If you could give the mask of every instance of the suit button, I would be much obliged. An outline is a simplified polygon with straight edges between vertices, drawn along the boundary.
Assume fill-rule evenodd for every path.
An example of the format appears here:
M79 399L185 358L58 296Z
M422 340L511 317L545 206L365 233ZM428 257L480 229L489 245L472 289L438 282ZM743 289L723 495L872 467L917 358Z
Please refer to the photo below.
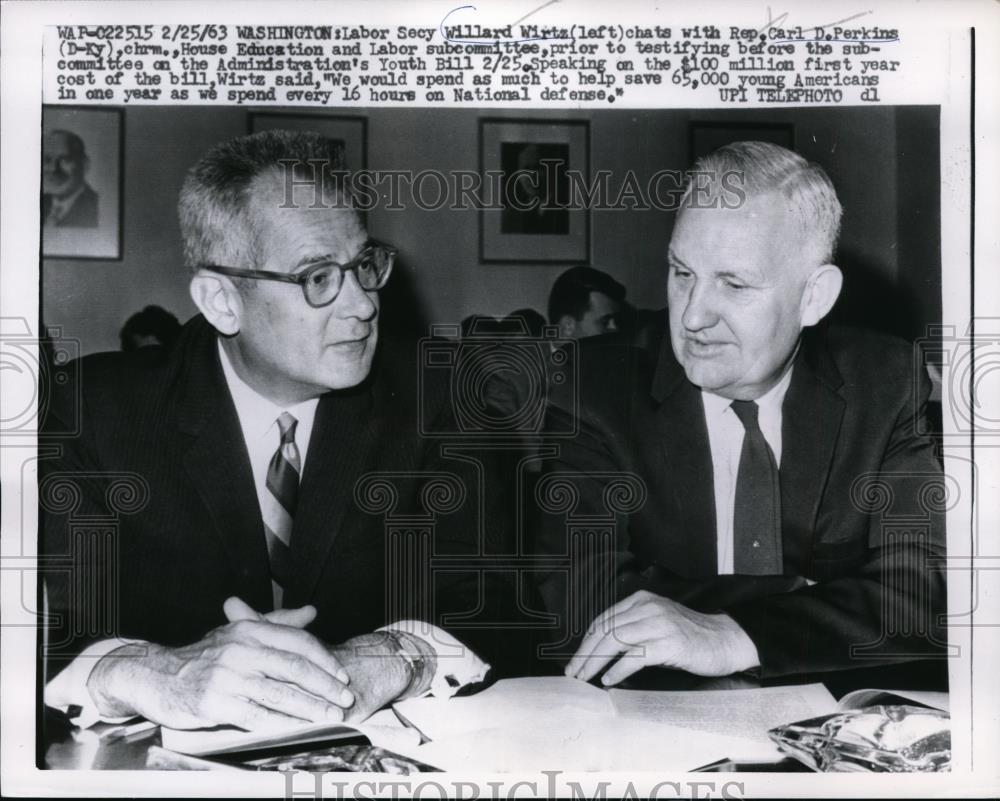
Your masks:
M761 544L759 540L754 540L752 543L752 547L755 548L759 548Z

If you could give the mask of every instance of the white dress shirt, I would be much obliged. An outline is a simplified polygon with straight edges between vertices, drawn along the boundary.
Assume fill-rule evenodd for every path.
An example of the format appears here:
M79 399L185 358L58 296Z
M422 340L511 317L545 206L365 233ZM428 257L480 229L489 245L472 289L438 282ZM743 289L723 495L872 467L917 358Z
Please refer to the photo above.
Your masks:
M267 472L271 460L280 443L280 429L276 421L284 411L296 418L295 442L300 454L300 463L304 473L318 399L314 398L288 407L279 406L258 393L239 377L219 342L219 355L225 379L235 406L250 460L259 506L263 508ZM450 697L463 686L483 680L490 666L446 632L431 624L420 621L399 621L383 628L420 637L431 647L437 656L435 673L428 691L439 697ZM144 641L112 638L96 642L83 651L57 676L46 685L44 696L47 705L66 711L71 706L79 706L82 710L74 722L84 729L98 721L121 722L129 718L105 718L100 715L87 689L87 680L99 659L125 644ZM259 534L264 537L263 522Z
M703 390L701 394L707 426L712 462L717 531L717 569L719 575L734 573L734 515L737 477L745 430L743 425L731 407L732 400ZM764 395L757 399L759 424L763 435L773 453L776 463L780 469L782 449L782 404L791 379L792 369L788 369L779 382Z
M267 491L266 480L270 462L280 445L281 435L277 419L285 411L297 420L294 439L300 456L301 477L304 473L311 434L319 399L315 398L287 407L280 406L259 394L239 377L220 343L219 351L223 372L233 400L250 460L258 501L263 510Z

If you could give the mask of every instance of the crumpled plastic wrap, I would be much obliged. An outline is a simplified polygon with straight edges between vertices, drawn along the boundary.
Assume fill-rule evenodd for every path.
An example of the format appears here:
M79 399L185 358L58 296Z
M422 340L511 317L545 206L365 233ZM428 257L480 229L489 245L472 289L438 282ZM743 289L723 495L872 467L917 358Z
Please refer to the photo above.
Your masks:
M949 714L938 710L908 705L880 705L835 713L778 727L769 731L769 735L783 751L817 771L826 772L941 772L951 770L951 738Z

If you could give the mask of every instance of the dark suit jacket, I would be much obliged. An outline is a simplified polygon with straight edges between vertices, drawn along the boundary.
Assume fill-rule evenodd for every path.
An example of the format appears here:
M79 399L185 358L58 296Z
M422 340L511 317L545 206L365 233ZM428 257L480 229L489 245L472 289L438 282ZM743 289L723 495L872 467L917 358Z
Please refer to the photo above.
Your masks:
M705 611L726 611L745 629L757 647L765 676L857 667L939 653L943 638L936 618L945 609L943 571L934 568L945 549L943 511L934 495L942 486L941 469L930 440L917 434L929 388L916 388L912 348L902 341L856 330L830 328L806 330L783 407L780 475L784 577L717 576L716 526L711 457L700 391L687 380L665 337L657 365L640 350L606 342L580 347L580 398L556 397L555 424L565 430L567 408L579 414L580 435L561 443L561 456L547 467L550 481L560 474L579 491L579 502L569 512L570 521L613 517L617 524L618 544L606 547L603 568L595 568L610 585L606 599L617 600L643 588ZM543 554L567 554L567 512L543 514L538 547ZM611 473L629 473L646 502L638 509L606 499ZM548 606L568 617L567 576L555 571L541 584ZM583 590L577 577L573 605L580 621L594 612L594 591Z
M50 635L50 655L71 657L90 641L114 634L172 645L192 642L223 622L223 599L235 594L260 611L271 608L270 578L259 505L239 422L221 370L214 330L199 316L186 325L168 360L163 365L122 353L88 356L79 364L80 384L58 400L54 417L72 419L72 405L82 406L80 436L55 439L62 455L41 462L40 497L50 612L60 616ZM326 394L320 399L305 463L291 543L291 557L298 580L285 592L285 606L316 605L319 615L310 630L331 644L393 621L412 617L440 624L499 668L518 669L525 650L514 645L506 628L516 614L511 575L477 568L477 560L509 551L508 531L490 472L489 454L468 450L463 459L442 456L439 440L422 435L418 419L418 363L414 349L395 349L382 342L370 378L356 388ZM432 375L420 385L425 429L453 424L436 416L447 384L435 385ZM420 532L433 527L433 538Z

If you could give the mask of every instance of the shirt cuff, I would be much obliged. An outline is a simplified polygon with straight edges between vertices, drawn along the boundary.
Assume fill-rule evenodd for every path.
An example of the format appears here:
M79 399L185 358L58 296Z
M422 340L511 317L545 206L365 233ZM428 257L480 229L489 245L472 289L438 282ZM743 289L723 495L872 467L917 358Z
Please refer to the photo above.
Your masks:
M402 633L418 638L429 646L436 656L436 669L429 688L424 694L430 694L440 698L449 698L458 692L462 687L483 681L491 666L481 660L472 650L442 629L424 621L404 620L381 627L380 630Z
M98 722L121 723L136 716L116 717L106 717L101 715L86 686L92 671L99 661L113 651L125 645L146 643L142 640L131 640L111 638L96 642L77 655L70 664L46 685L44 692L44 701L46 705L61 710L80 728L88 728ZM74 707L81 710L75 715L69 711Z

